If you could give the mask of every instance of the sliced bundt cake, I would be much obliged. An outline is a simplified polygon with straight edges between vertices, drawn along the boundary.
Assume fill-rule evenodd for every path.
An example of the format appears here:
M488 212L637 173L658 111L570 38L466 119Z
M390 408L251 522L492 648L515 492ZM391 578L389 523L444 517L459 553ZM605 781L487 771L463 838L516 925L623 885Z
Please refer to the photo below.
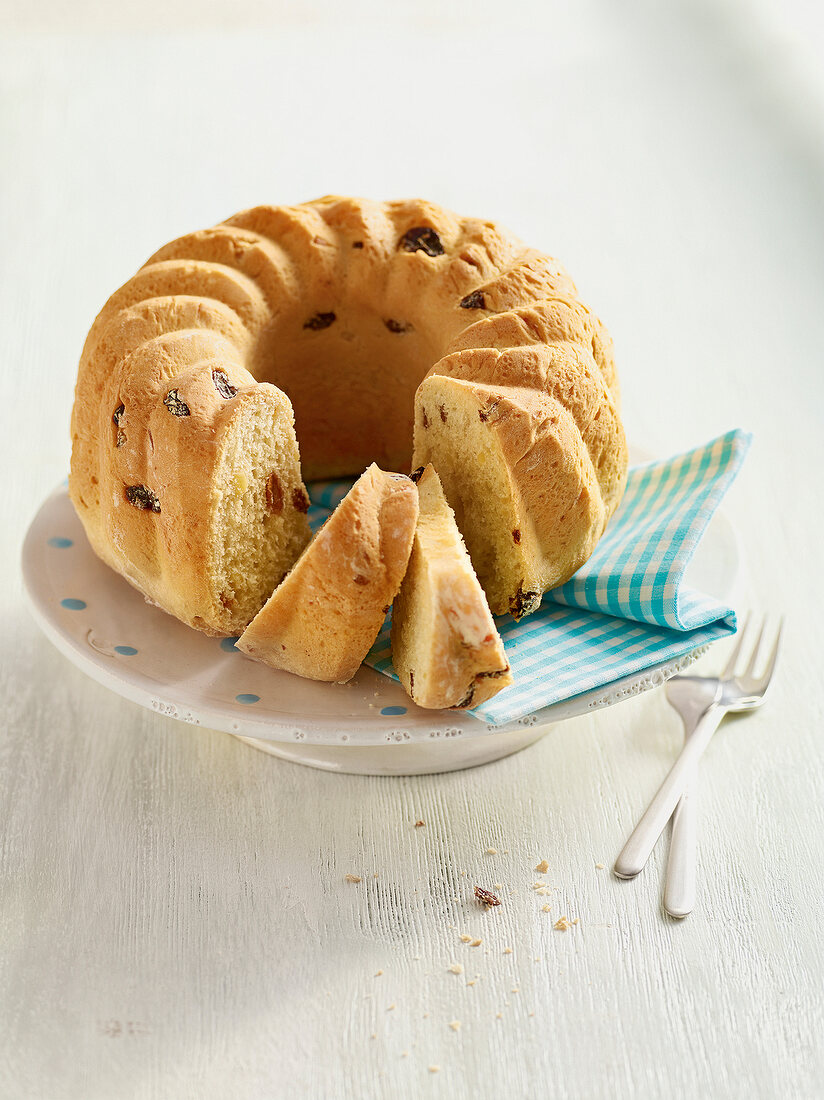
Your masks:
M86 339L79 370L72 421L71 497L96 552L161 607L210 634L238 634L259 609L309 538L292 411L305 478L359 475L370 462L406 472L414 465L434 464L494 610L530 611L548 585L561 582L590 553L623 490L627 462L611 343L601 323L578 299L574 284L559 263L492 222L463 217L418 198L383 203L328 195L303 205L248 209L216 227L188 234L161 248L105 305ZM499 416L487 408L500 389Z

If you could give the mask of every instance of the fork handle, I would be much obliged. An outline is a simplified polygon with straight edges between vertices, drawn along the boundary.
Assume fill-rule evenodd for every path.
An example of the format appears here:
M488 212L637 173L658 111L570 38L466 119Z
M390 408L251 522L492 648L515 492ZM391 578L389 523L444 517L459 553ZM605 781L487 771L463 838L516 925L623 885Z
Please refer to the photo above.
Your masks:
M682 919L694 909L696 894L696 871L698 776L694 771L689 778L672 816L670 842L666 872L663 904L666 912L672 917Z
M663 903L664 910L673 918L682 919L694 910L696 897L696 861L698 806L698 772L697 766L689 777L671 819L671 828L666 870ZM690 723L685 718L685 743L691 738L700 719L700 715Z
M614 865L614 873L621 878L633 878L640 873L678 802L690 773L705 749L726 711L723 706L713 704L705 711L669 773L630 836Z

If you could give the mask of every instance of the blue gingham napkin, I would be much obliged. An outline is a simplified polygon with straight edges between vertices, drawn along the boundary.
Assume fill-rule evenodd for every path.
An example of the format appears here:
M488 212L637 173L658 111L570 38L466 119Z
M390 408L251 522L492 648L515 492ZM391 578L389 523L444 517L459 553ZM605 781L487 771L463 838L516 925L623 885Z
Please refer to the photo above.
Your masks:
M704 445L675 457L631 468L624 497L592 557L566 584L547 593L539 610L517 623L506 615L496 619L512 669L513 684L468 713L489 725L499 725L520 719L539 709L679 657L698 647L736 631L734 610L683 584L685 571L713 513L740 469L752 439L748 433L736 429ZM351 487L351 480L310 484L310 520L316 529ZM365 663L397 680L391 664L388 618Z

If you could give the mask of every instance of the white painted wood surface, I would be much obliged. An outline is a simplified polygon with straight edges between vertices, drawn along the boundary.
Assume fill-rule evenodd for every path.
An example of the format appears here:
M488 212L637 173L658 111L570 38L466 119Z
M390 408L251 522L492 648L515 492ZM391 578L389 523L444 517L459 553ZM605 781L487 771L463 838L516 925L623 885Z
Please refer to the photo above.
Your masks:
M822 779L821 594L824 293L821 118L786 41L774 50L768 22L747 22L743 5L586 4L395 9L229 5L107 7L79 5L6 5L0 13L0 441L3 469L0 801L0 1093L4 1098L511 1097L819 1097L824 1089L821 917L824 783ZM17 554L36 504L65 475L74 369L87 326L104 299L163 241L260 201L293 202L331 191L387 197L421 193L462 211L503 220L530 242L560 255L615 334L630 437L659 455L686 448L739 423L754 430L757 442L727 505L746 550L742 603L786 611L789 630L778 682L765 710L723 726L702 767L700 907L680 925L661 916L663 844L638 882L617 882L607 869L679 746L680 730L660 691L560 726L523 754L475 771L423 778L375 779L325 774L269 759L225 735L183 726L125 703L81 676L40 637L23 604ZM471 900L472 884L500 884L504 905L485 914ZM552 927L561 914L580 921L565 933Z

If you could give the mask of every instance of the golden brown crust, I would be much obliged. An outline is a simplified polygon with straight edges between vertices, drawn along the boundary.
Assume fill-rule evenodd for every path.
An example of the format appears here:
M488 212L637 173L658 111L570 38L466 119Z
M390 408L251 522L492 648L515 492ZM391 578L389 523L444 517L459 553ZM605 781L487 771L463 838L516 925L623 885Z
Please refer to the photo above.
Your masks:
M499 313L484 316L462 331L451 343L449 351L454 352L464 349L493 348L503 351L514 348L533 345L552 345L565 342L578 345L582 351L589 351L600 371L617 408L620 400L612 340L605 327L595 314L573 295L556 292L532 299Z
M623 427L610 390L586 345L563 341L510 348L502 351L494 348L472 348L452 353L440 360L433 370L435 374L507 388L520 388L555 399L571 416L592 462L607 514L611 514L622 495L626 472L626 446Z
M562 404L569 404L609 515L622 490L626 461L611 343L602 323L578 300L574 285L562 266L493 222L461 216L420 198L383 202L329 195L308 203L283 207L263 206L240 212L221 225L187 234L164 246L107 302L90 330L81 359L73 412L70 493L96 552L159 605L208 632L237 632L239 614L222 605L213 572L218 461L222 439L242 431L208 381L213 369L222 371L251 417L258 399L286 429L293 410L305 478L357 475L372 460L389 469L410 469L416 392L427 374L524 389L534 386ZM177 424L168 419L167 394L192 385L193 415ZM309 535L306 526L286 539L292 550ZM124 510L124 493L135 488L146 494ZM267 388L267 382L290 395L286 405Z
M365 471L237 642L238 648L270 666L317 680L345 682L355 674L378 634L406 571L418 513L418 495L413 482L407 476L386 473L373 464Z

